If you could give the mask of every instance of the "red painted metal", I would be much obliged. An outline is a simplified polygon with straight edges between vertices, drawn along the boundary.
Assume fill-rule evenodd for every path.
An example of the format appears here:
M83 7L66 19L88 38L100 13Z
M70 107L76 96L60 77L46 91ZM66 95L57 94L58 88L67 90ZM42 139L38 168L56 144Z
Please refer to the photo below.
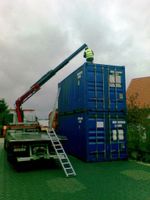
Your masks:
M40 89L40 85L38 84L34 84L31 88L20 97L16 100L15 104L16 106L16 111L19 124L21 122L23 122L23 112L21 106L24 102L28 99L35 93Z
M51 78L61 69L67 64L68 64L71 59L72 59L85 48L88 46L85 44L84 44L72 54L66 59L61 63L54 69L49 71L43 76L34 84L33 85L31 88L20 97L17 99L15 103L16 107L16 111L18 119L18 122L23 122L23 112L21 106L22 104L38 91L42 85L43 85Z

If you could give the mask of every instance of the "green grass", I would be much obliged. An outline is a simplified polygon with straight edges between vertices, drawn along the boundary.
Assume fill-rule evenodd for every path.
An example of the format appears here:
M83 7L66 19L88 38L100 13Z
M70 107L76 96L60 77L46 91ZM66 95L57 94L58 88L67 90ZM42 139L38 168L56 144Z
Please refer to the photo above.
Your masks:
M74 157L70 157L72 163L76 171L77 176L72 178L66 178L63 172L60 167L54 168L44 167L44 163L39 166L35 166L31 167L27 170L22 171L18 172L7 162L6 155L3 149L3 145L1 145L0 152L0 200L68 200L134 200L150 200L150 167L148 166L142 165L133 161L117 161L113 162L93 163L86 163L81 161Z

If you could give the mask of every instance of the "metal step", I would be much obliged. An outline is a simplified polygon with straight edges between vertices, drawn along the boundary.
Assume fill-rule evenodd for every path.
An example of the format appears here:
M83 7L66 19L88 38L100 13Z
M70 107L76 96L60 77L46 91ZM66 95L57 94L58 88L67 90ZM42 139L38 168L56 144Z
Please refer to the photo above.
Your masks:
M65 173L66 177L75 176L76 176L76 174L70 161L58 137L53 128L52 130L47 132L49 136L54 149L56 154L57 155L61 165Z

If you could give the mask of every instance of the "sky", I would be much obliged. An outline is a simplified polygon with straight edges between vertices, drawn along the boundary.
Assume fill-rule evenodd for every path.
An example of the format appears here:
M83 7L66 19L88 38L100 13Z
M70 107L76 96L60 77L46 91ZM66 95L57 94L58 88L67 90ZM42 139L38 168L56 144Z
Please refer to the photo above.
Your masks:
M4 0L0 0L0 97L5 99L10 108L14 108L15 101L19 97L26 91L39 79L50 70L54 68L83 44L86 43L94 51L95 57L94 56L95 63L115 65L123 65L126 69L126 86L127 88L132 78L150 76L150 60L149 56L150 48L150 28L149 24L150 14L150 1L148 0L68 0ZM40 91L23 104L23 108L32 108L36 110L36 113L39 118L47 118L48 114L53 108L57 92L57 84L84 63L83 52L77 56L42 87Z

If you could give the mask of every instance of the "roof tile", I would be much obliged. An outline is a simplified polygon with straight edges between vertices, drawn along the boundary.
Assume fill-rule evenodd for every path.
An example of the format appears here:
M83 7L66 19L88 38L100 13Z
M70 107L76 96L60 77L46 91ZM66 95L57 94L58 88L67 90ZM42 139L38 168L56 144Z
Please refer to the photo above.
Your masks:
M145 77L132 79L132 80L127 90L127 104L129 104L129 100L131 96L135 96L137 93L137 97L136 102L139 107L142 108L146 106L150 107L150 75L149 77Z

